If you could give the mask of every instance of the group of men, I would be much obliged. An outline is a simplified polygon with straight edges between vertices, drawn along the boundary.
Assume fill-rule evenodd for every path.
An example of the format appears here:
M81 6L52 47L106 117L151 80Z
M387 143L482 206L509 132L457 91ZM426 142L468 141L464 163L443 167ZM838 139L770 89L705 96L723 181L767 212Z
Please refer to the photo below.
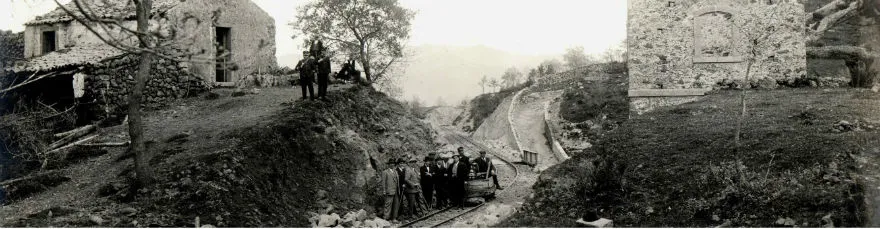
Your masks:
M484 174L485 178L492 177L497 190L503 189L498 183L496 171L491 161L487 156L485 151L480 151L480 157L472 161L465 155L463 147L458 147L458 154L454 154L451 158L442 158L433 153L425 157L422 165L416 171L417 162L416 158L393 158L388 160L388 166L381 174L382 189L384 197L383 216L386 220L393 221L423 216L430 209L440 209L451 206L463 207L465 202L465 186L467 181L473 179L476 174Z
M320 40L312 41L309 51L303 51L303 59L298 62L294 70L299 71L300 78L299 81L302 91L302 100L308 99L315 100L314 90L312 85L317 78L318 90L318 94L317 99L326 100L327 89L330 82L331 66L331 60L327 49ZM359 79L360 72L355 69L355 63L353 59L343 64L341 69L336 75L337 78L344 80L355 80Z

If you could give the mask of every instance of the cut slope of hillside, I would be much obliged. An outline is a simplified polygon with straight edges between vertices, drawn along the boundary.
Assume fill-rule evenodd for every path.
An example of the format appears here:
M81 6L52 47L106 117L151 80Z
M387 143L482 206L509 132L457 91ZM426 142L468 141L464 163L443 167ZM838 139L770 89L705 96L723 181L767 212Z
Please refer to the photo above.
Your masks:
M369 211L377 204L375 170L383 168L388 158L406 155L423 154L434 150L433 133L428 126L407 112L403 105L370 88L356 87L328 93L329 102L299 101L292 107L280 104L286 98L269 105L259 101L283 94L294 94L292 89L274 89L285 93L265 93L198 103L220 104L216 107L204 108L229 121L217 125L230 127L225 131L204 130L168 136L150 135L156 140L149 144L157 154L152 162L157 170L158 182L133 196L128 194L126 180L131 178L130 159L115 160L123 154L120 150L72 167L67 170L93 171L88 174L74 173L92 178L73 177L73 182L3 208L2 217L6 226L166 226L189 227L199 224L230 227L275 226L309 227L309 212L340 212L365 208ZM218 109L242 109L241 113L226 115ZM260 118L251 122L240 123L235 120L252 116ZM161 122L149 122L148 129L162 129ZM201 142L202 146L190 150L188 142ZM264 115L249 115L261 109L272 111ZM180 115L197 120L206 118L187 114ZM147 120L160 120L164 118L152 116ZM378 147L384 147L384 153L379 152ZM73 199L62 196L73 195Z
M522 211L500 226L557 227L575 227L578 217L604 217L614 220L614 226L659 227L700 227L724 225L735 227L764 227L781 226L775 222L790 223L799 226L819 227L827 225L857 227L864 224L863 180L855 175L863 164L878 164L880 137L877 131L880 126L880 95L869 91L846 89L823 90L809 89L748 91L748 115L743 125L743 150L737 151L732 138L739 109L738 91L723 91L706 97L700 101L663 109L633 118L600 139L594 148L574 154L573 158L546 171L535 186L535 197L527 202ZM862 173L875 179L879 174ZM875 187L877 182L866 184Z
M518 101L514 101L516 104L511 112L511 122L517 133L522 150L538 153L538 163L535 168L541 171L560 162L560 159L555 156L550 147L550 143L545 132L546 123L544 118L545 114L545 104L555 100L561 96L561 91L554 91L529 93L527 89L520 97Z

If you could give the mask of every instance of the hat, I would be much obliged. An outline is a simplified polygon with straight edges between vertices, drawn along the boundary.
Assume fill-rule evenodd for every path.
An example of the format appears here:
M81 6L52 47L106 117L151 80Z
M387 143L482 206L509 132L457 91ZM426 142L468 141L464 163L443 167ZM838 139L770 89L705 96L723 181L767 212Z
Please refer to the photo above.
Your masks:
M424 156L424 161L427 162L435 160L430 156L426 156L425 158Z
M389 158L387 164L393 164L397 163L397 160L394 158Z
M412 157L412 156L408 158L408 162L417 162L419 161L415 158L417 157Z
M399 158L395 161L398 163L405 163L406 161L405 159L401 157L402 158Z
M480 151L479 153L482 155L488 153L485 151Z

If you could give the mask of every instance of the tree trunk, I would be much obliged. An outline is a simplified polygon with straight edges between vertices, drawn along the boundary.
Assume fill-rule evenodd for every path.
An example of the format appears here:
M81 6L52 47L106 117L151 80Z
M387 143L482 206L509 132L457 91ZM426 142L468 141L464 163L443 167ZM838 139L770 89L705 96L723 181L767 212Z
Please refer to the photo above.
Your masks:
M364 71L365 76L367 83L368 84L372 84L373 82L372 74L369 60L366 54L366 47L364 43L365 42L361 42L360 51L360 57Z
M142 187L153 181L153 175L148 163L149 158L145 149L143 131L143 118L140 110L145 84L149 76L153 56L148 52L140 51L140 61L135 78L135 83L130 94L128 108L129 126L129 133L132 143L129 150L135 155L135 168L137 179L137 187ZM149 48L150 39L147 35L152 4L152 0L140 0L137 6L137 29L140 42L140 47L145 49Z
M870 52L863 48L852 46L826 46L824 47L807 47L807 58L830 59L840 59L845 61L851 75L851 86L856 87L871 87L873 84L878 70L873 68L878 57L878 54Z
M740 99L741 107L741 111L740 115L737 120L737 124L735 134L735 144L737 152L741 151L741 139L742 127L744 120L746 116L746 109L745 96L746 90L745 85L741 90ZM748 84L750 76L750 72L753 64L752 60L750 60L747 65L745 80L746 84Z

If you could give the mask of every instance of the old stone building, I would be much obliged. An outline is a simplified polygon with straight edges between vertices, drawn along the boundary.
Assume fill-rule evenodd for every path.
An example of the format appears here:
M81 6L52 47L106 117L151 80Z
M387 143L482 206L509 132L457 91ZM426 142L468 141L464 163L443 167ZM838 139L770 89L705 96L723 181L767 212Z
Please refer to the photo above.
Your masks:
M276 66L275 53L275 33L274 20L271 16L250 0L154 0L151 30L164 35L173 34L174 46L194 55L190 64L191 72L203 78L206 82L229 86L239 78L259 70ZM40 16L26 23L25 38L25 58L38 57L48 53L73 47L94 46L108 46L100 39L62 9L58 8L47 14ZM134 30L136 24L134 17L134 7L129 1L113 0L79 0L97 15L109 17L126 17L125 26ZM117 28L96 28L99 33L122 40L135 41L133 37ZM77 7L71 2L65 6L76 14ZM228 51L230 55L217 55L224 50Z
M679 104L696 100L710 90L728 85L776 87L777 83L802 77L806 74L806 57L804 31L804 6L800 1L792 0L628 0L628 37L629 95L633 112L640 113L659 107ZM744 81L751 62L749 82Z
M233 86L247 75L276 67L274 19L250 0L154 0L149 32L158 38L162 47L159 51L169 58L156 58L145 92L145 106L158 107L174 99L192 94L192 90L201 90L215 86ZM92 22L91 30L60 7L26 23L24 56L27 60L18 64L13 68L17 75L53 75L22 90L25 97L36 97L66 104L76 101L80 104L98 105L99 109L112 113L125 105L136 68L137 58L130 53L122 51L107 44L108 39L136 47L136 36L113 23L103 26ZM134 6L131 1L115 0L79 0L89 14L108 19L122 19L121 26L133 31L136 27ZM80 8L72 2L65 5L68 10L81 18Z

